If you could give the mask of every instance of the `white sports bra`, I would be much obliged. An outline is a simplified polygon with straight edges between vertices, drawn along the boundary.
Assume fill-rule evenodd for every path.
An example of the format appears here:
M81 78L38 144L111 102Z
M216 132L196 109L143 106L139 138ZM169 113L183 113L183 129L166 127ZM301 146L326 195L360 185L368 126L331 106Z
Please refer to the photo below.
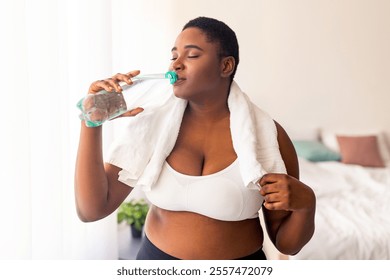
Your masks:
M245 186L240 173L238 161L237 158L231 165L224 169L213 174L201 176L194 176L182 174L174 170L165 160L159 179L150 191L145 192L146 196L150 202L160 208L173 211L185 211L194 212L215 219L227 221L238 221L258 217L258 213L263 203L263 197L260 195L258 187L253 184L248 187Z

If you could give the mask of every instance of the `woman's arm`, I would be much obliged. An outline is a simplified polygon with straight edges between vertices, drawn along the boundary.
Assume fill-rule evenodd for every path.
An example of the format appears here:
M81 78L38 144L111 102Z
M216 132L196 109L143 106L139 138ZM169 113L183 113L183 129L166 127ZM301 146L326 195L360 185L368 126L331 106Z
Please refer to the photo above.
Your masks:
M96 127L87 127L83 121L81 125L80 137L77 157L76 161L75 180L75 186L76 206L78 214L81 220L86 222L98 220L107 216L117 209L120 204L128 195L131 192L132 188L118 181L118 174L121 169L110 164L105 164L103 160L102 145L102 126ZM138 74L139 70L125 74L118 74L109 79L94 82L89 89L89 93L96 93L103 89L110 91L114 90L118 92L122 90L119 85L120 80L121 81L131 84L130 78ZM127 116L135 116L144 109L138 108L124 114Z
M128 195L132 189L128 186L118 181L118 174L120 170L118 167L104 163L102 153L102 127L90 128L85 126L82 121L79 146L76 163L75 178L75 184L76 206L79 217L82 221L86 222L95 221L105 217L112 213Z
M293 255L299 252L302 248L311 238L314 232L314 220L316 203L316 199L314 193L311 188L299 181L299 169L297 157L295 150L291 141L284 129L277 123L276 124L280 151L286 166L287 174L266 174L260 181L261 188L260 192L265 198L265 202L263 206L263 211L268 233L272 241L278 250L284 254L289 255Z

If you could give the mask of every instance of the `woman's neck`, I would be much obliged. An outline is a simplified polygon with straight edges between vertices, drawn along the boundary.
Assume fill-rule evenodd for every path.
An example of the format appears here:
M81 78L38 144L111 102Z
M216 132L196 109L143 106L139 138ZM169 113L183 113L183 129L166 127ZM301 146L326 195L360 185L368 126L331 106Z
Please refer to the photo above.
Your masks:
M230 112L228 106L228 102L229 88L223 90L211 93L207 95L208 97L202 100L188 100L188 104L185 113L192 118L201 121L206 121L213 122L218 121L229 116Z
M189 101L186 109L185 113L194 120L212 122L216 122L220 120L230 116L230 113L227 102L227 97L225 98L221 98L217 100L209 100L205 102L199 102Z

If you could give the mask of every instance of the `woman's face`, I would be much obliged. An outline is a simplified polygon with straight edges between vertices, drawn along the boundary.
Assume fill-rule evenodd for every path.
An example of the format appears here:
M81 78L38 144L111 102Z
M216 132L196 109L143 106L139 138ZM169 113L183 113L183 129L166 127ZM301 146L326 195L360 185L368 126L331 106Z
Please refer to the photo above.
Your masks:
M221 75L221 60L219 56L218 45L217 43L208 42L205 34L199 28L187 28L179 34L172 50L172 62L169 69L176 72L179 78L177 82L173 84L174 89L174 93L177 97L190 100L196 100L200 98L210 97L219 87L223 78Z

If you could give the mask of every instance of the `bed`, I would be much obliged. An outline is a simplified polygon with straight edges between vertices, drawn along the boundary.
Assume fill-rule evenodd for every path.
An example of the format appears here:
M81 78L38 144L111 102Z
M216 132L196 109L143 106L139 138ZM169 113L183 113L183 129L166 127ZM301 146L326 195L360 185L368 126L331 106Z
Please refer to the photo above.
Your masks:
M326 132L322 134L321 140L307 141L295 140L294 143L299 157L301 181L312 187L317 197L316 215L315 219L316 227L314 235L307 245L296 255L288 258L298 260L310 259L323 260L351 259L356 260L379 259L390 259L390 151L384 134L356 135ZM348 140L345 144L338 138L347 136Z

